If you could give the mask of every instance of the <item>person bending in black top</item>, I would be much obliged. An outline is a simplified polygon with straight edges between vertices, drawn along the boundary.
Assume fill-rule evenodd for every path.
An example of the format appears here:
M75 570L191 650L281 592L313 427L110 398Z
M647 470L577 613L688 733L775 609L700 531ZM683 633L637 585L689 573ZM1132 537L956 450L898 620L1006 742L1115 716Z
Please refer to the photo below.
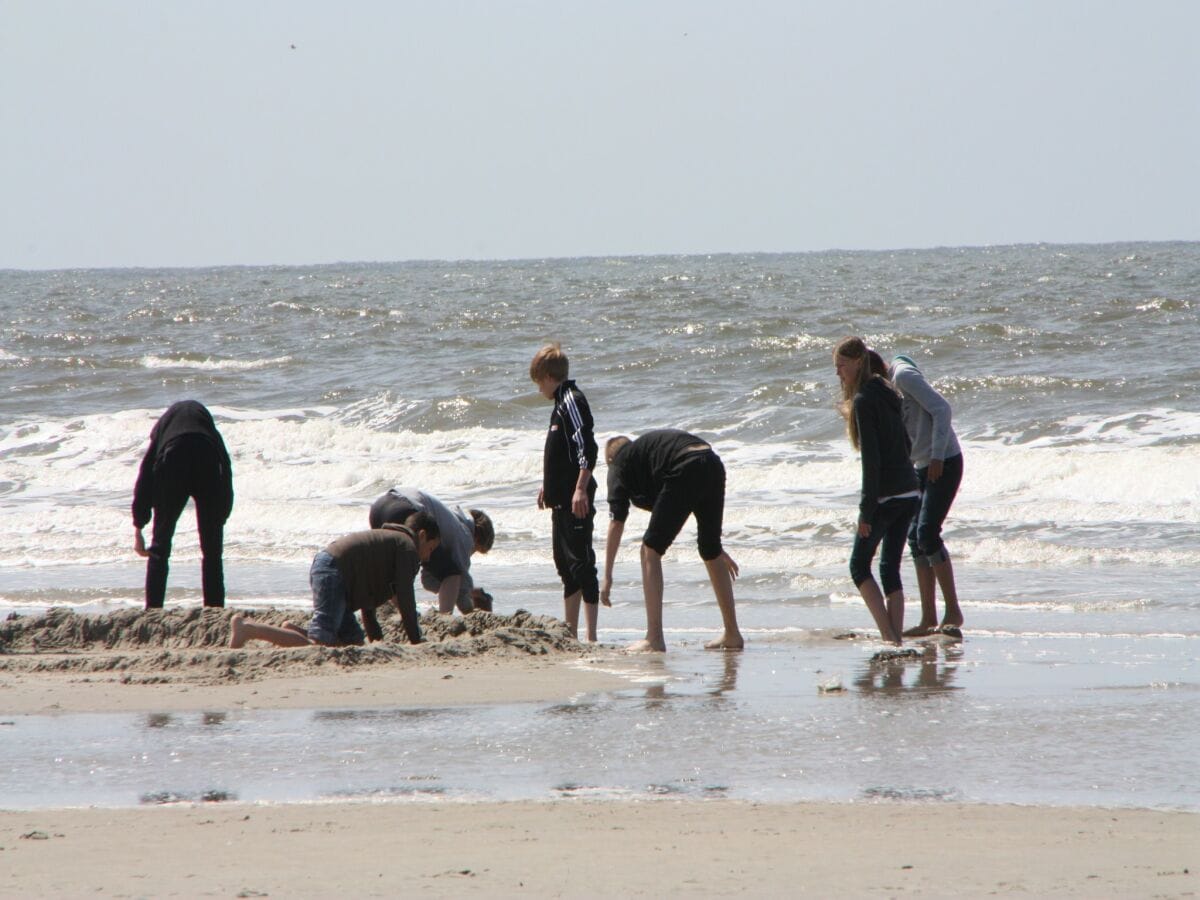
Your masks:
M695 516L699 556L704 560L723 621L722 637L704 644L709 649L741 649L745 645L736 620L733 582L740 569L722 547L721 538L725 488L725 469L720 459L707 442L682 430L667 429L651 431L634 440L622 435L607 441L604 454L608 465L608 501L610 509L601 600L607 604L611 593L613 565L631 503L652 513L641 544L641 562L647 623L646 638L628 648L632 651L666 651L662 617L663 591L662 558L690 514Z
M173 538L178 520L189 498L194 498L202 560L202 586L204 607L224 607L225 593L223 574L223 529L234 505L230 456L209 410L196 400L184 400L171 405L158 420L150 433L150 444L142 460L133 495L134 551L147 559L145 602L146 609L163 607ZM146 548L142 530L153 516L153 527L150 548Z
M904 601L900 565L909 525L919 506L919 483L910 459L910 441L902 419L900 395L881 373L887 370L881 358L858 337L846 337L835 347L833 357L842 392L841 411L846 420L849 440L861 456L862 481L858 521L850 562L851 576L885 641L900 645L903 631ZM869 570L876 548L881 546L879 565L882 590Z

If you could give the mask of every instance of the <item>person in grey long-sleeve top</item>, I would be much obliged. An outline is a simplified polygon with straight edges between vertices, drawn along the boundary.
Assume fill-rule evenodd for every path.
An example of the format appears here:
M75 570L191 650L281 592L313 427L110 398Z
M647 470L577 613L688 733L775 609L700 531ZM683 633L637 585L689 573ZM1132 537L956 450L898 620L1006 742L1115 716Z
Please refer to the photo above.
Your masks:
M440 613L452 613L456 605L464 615L476 608L492 612L492 596L475 585L471 573L471 558L474 553L488 554L494 543L494 527L489 515L478 509L450 508L435 496L414 487L394 487L374 501L368 515L370 527L376 529L388 523L404 523L413 512L424 511L431 513L437 521L440 533L440 543L428 560L421 564L421 582L425 589L438 595Z
M921 492L920 506L910 525L908 541L916 572L921 600L922 617L920 623L904 632L904 636L925 636L939 631L959 637L964 619L958 600L953 567L942 537L942 526L961 483L963 472L963 458L960 445L952 424L952 411L949 403L927 380L911 358L899 354L892 363L887 374L902 396L901 415L912 444L910 456L916 469ZM936 604L936 588L941 589L945 612L939 626Z

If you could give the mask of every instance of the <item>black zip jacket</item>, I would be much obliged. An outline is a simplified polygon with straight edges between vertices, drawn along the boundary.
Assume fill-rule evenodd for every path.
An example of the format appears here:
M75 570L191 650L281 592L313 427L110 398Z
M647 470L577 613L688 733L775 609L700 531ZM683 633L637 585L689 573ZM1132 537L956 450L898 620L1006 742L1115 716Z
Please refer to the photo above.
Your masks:
M585 468L594 473L597 456L597 445L593 434L594 425L588 402L573 380L567 379L557 389L544 449L543 482L543 503L550 508L570 508L580 469ZM594 496L595 480L591 478L588 485L589 497Z

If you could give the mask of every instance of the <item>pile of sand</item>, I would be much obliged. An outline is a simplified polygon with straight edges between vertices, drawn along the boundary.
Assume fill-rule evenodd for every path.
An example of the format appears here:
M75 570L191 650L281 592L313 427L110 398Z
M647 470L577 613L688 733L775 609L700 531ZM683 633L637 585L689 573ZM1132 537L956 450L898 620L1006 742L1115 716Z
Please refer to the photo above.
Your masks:
M181 675L200 681L244 680L318 668L350 668L380 664L421 665L440 660L490 656L580 655L585 651L560 620L531 614L521 609L509 616L477 611L462 617L446 616L430 611L420 618L426 642L415 646L408 644L398 615L385 606L378 611L385 640L362 647L329 648L314 646L283 650L257 641L235 651L228 648L231 609L129 610L97 615L81 615L61 607L36 616L11 615L0 623L0 672L82 673L87 672L125 673L128 679L143 683L174 680ZM311 611L296 609L235 610L250 619L274 625L306 624Z

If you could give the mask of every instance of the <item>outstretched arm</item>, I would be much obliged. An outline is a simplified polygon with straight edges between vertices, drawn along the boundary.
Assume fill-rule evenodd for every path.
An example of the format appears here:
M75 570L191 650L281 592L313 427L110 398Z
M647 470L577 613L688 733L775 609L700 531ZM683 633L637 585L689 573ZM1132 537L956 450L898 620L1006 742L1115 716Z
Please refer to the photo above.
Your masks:
M453 613L461 592L463 578L459 575L451 575L442 580L437 591L439 608L439 612L445 614Z
M411 580L395 585L396 594L389 600L401 615L404 628L411 644L417 644L423 641L413 588Z
M365 607L360 611L365 632L369 641L375 642L383 639L383 634L374 609Z
M609 522L606 539L605 552L604 574L601 585L600 599L604 606L611 606L610 594L611 594L613 570L616 556L623 533L625 523L614 519Z

